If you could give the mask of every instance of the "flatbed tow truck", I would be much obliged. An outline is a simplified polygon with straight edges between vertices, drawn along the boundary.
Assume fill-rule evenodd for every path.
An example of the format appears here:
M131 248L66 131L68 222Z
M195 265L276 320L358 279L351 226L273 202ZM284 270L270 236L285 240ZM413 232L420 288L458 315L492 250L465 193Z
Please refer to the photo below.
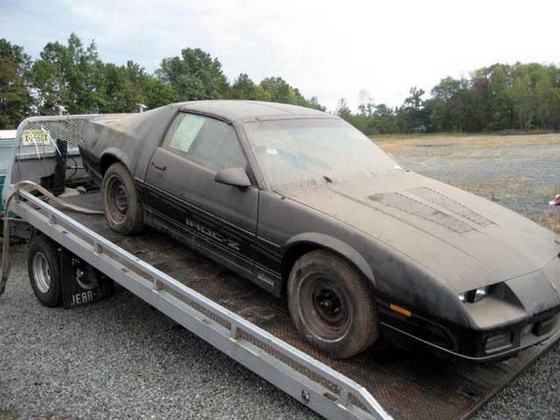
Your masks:
M490 364L475 364L441 359L421 351L401 350L383 342L349 360L333 360L313 348L297 332L292 324L285 300L275 298L254 285L163 234L150 230L136 236L123 236L111 230L103 217L100 191L83 189L84 193L63 199L67 204L100 211L96 214L87 214L69 209L27 187L17 190L10 188L24 180L42 185L56 169L57 149L55 139L66 140L68 147L67 158L73 162L65 181L88 178L80 176L80 159L77 146L83 139L86 121L95 115L27 118L18 128L11 165L7 175L3 198L14 195L10 209L32 227L30 246L38 241L48 243L60 260L61 271L49 274L49 281L59 282L62 287L64 306L70 308L93 302L111 295L114 281L187 329L319 414L330 419L466 419L555 343L560 337L557 335L502 362ZM41 264L29 269L33 276L42 276Z

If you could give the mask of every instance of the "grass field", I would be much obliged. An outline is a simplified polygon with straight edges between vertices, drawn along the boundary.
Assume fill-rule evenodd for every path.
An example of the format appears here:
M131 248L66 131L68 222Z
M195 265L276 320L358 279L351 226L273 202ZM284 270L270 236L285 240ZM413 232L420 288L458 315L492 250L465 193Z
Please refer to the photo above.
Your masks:
M388 137L381 136L377 138L373 138L376 143L386 151L390 153L405 152L409 152L421 148L435 148L444 155L449 151L461 157L472 157L471 153L477 150L499 150L512 147L530 147L546 145L555 145L560 146L560 133L555 133L551 134L531 135L447 135L442 134L415 136L408 136L400 137L392 135Z

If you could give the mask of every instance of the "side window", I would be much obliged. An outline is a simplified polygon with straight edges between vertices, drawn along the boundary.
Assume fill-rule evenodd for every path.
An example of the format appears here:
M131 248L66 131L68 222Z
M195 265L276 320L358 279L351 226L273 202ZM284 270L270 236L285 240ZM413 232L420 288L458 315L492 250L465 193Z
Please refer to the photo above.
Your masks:
M180 114L173 123L170 132L172 136L169 140L168 146L181 152L188 153L189 150L194 140L200 131L204 123L204 119L203 117L191 114Z
M171 126L163 146L179 153L201 165L214 170L239 167L245 168L247 164L243 151L233 127L219 120L198 115L186 114L179 114Z

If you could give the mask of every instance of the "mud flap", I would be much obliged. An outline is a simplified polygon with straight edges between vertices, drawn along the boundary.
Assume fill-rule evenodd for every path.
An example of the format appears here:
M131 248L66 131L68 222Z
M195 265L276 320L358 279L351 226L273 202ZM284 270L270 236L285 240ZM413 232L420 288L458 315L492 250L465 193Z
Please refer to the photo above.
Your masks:
M115 295L115 288L113 280L109 278L70 252L64 249L59 249L60 258L63 304L65 309L69 309L87 305L111 296Z

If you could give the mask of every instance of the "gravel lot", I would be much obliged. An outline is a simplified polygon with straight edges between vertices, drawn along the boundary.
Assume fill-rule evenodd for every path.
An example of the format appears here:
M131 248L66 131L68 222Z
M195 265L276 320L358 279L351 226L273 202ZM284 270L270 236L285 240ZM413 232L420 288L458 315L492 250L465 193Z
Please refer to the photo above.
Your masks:
M189 418L211 419L268 418L288 419L295 418L320 418L297 402L178 325L127 291L122 290L114 297L91 306L68 311L61 308L51 309L41 306L32 294L27 275L25 246L14 248L12 276L6 292L0 300L0 351L2 355L0 366L0 418L43 418L47 419L94 418L168 419Z
M94 305L69 311L42 307L34 297L27 278L26 247L14 246L12 274L5 295L0 298L0 419L33 418L55 419L86 418L269 418L282 419L319 417L257 376L183 329L123 289L114 297ZM408 139L397 145L396 141L381 141L381 146L392 153L404 167L478 193L533 218L548 216L555 218L557 212L545 205L559 184L560 136L550 137L543 136L534 142L516 139L508 144L501 138L483 141L481 146L472 147L466 138ZM560 346L555 346L477 414L476 419L544 418L560 418Z

